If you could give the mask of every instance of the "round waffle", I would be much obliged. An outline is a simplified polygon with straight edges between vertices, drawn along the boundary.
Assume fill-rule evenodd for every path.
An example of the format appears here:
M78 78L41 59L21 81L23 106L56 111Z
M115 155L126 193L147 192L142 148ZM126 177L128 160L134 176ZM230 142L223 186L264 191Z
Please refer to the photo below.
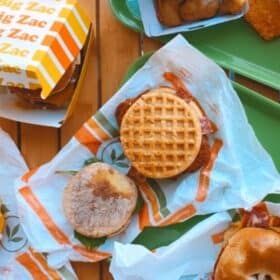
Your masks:
M188 168L198 155L201 146L202 138L202 133L199 118L193 108L182 99L175 95L176 91L173 88L163 88L154 89L142 95L132 104L123 117L120 130L120 138L125 154L135 168L142 174L147 177L154 178L167 178L177 176Z

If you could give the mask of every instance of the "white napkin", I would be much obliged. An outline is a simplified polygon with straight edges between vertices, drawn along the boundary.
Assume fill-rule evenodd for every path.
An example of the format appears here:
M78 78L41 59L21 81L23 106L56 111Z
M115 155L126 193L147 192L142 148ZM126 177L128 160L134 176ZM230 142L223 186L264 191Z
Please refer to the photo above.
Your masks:
M14 180L27 171L27 167L21 155L16 146L9 136L0 129L0 198L2 202L2 211L5 216L5 229L1 240L0 241L0 279L11 280L19 279L24 280L52 279L71 280L77 279L69 263L65 262L61 268L56 271L48 267L45 257L32 249L24 232L20 224L20 215L24 210L20 208L18 212L15 196L14 187ZM59 278L50 278L54 276L61 277Z

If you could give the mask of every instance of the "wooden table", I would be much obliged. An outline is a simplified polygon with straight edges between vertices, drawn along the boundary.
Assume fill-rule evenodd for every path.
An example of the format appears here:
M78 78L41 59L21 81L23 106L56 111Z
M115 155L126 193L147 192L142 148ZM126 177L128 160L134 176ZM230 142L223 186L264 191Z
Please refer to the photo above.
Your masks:
M92 19L95 33L95 39L94 46L91 52L90 61L80 99L76 111L69 121L60 129L42 127L26 124L17 123L9 120L0 119L0 124L3 129L7 131L18 145L26 160L30 168L38 166L50 160L69 140L78 128L105 102L115 93L125 72L135 59L146 52L158 49L160 44L140 34L135 33L120 24L112 15L107 1L103 0L80 0L81 3L89 13ZM112 279L108 271L108 266L106 263L96 264L74 263L73 265L78 275L80 280L107 280ZM277 100L277 92L243 78L239 77L239 81L252 88L259 91L272 98Z

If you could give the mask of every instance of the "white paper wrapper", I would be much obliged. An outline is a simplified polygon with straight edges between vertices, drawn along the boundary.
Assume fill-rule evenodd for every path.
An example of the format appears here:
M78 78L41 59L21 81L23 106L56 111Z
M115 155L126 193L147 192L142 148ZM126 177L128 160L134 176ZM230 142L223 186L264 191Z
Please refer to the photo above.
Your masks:
M55 279L72 280L77 279L72 269L69 264L61 268L60 271L55 271L47 267L47 261L42 255L37 253L32 250L25 234L24 233L20 224L20 218L21 208L18 212L15 196L14 187L14 180L28 170L27 167L23 159L16 146L7 134L0 129L0 178L0 196L2 203L2 211L5 216L6 223L2 238L0 242L0 279L11 280L19 279L23 280L40 279L54 279L50 277L56 275L60 277Z
M146 35L150 37L157 36L161 36L171 34L178 33L200 29L218 24L224 23L230 21L240 18L247 12L248 6L244 6L244 8L239 14L235 15L218 15L215 17L209 19L197 21L189 23L184 24L176 27L167 27L161 24L158 19L156 10L154 0L138 0L140 10L145 32Z
M54 159L45 165L25 176L24 180L17 182L17 198L19 206L23 211L22 222L28 237L34 248L41 252L52 252L50 259L52 265L59 265L68 258L78 261L99 261L107 257L114 251L114 241L124 244L131 243L142 230L144 226L155 226L173 224L186 220L195 215L225 211L234 208L249 208L262 199L267 194L280 187L280 177L270 157L260 144L247 120L244 110L230 82L223 71L218 66L188 44L182 36L178 36L154 54L148 62L112 97L110 101L83 126L72 139ZM83 166L85 161L94 156L126 173L130 165L127 159L123 156L118 137L117 123L114 113L118 104L128 98L137 96L148 89L164 85L171 85L164 80L163 73L167 71L172 72L181 77L186 86L199 101L211 120L216 124L219 129L215 135L210 137L212 158L212 168L206 167L195 173L182 175L175 180L149 180L147 184L139 186L142 195L145 201L145 205L139 213L133 216L132 222L126 231L115 237L109 239L95 250L86 250L75 237L73 230L63 213L62 199L65 186L69 180L69 175L57 174L57 170L80 170Z
M219 213L214 215L195 226L186 234L168 246L160 249L153 253L142 246L129 244L123 245L119 243L115 243L112 261L110 268L115 280L169 280L171 279L176 280L185 274L186 276L197 275L202 275L211 272L215 263L217 255L221 248L221 243L215 244L211 237L216 234L225 230L231 221L230 215L226 213ZM189 279L195 279L195 276Z
M115 242L114 251L110 270L113 275L115 280L167 280L171 279L176 280L209 280L222 246L222 242L213 243L213 236L224 232L232 221L229 213L217 213L194 227L186 234L170 245L162 248L153 253L141 246L129 244L123 245ZM264 202L270 214L274 216L280 216L280 194L277 193L279 203Z

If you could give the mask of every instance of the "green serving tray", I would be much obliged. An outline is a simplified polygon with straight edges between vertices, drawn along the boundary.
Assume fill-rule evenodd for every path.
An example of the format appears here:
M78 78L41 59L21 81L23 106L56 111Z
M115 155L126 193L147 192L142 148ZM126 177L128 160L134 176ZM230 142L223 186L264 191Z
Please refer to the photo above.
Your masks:
M280 90L280 38L269 42L263 40L259 36L243 19L230 22L195 31L187 32L183 33L184 37L192 44L224 68L229 69L244 76L276 89ZM128 8L127 0L110 0L110 5L115 16L125 25L138 32L144 32L143 25L137 10L137 0L133 4L131 0ZM162 42L166 42L175 36L173 35L169 36L155 37Z
M280 171L280 104L279 104L233 81L233 85L238 94L245 109L248 118L259 140L272 157L277 168ZM208 215L201 216L196 216L182 223L177 224L161 228L146 228L134 241L135 244L141 244L150 249L153 249L168 245L176 240L190 229L197 223L210 216ZM129 69L125 75L122 83L126 82L132 75L144 65L151 55L151 52L139 58Z

